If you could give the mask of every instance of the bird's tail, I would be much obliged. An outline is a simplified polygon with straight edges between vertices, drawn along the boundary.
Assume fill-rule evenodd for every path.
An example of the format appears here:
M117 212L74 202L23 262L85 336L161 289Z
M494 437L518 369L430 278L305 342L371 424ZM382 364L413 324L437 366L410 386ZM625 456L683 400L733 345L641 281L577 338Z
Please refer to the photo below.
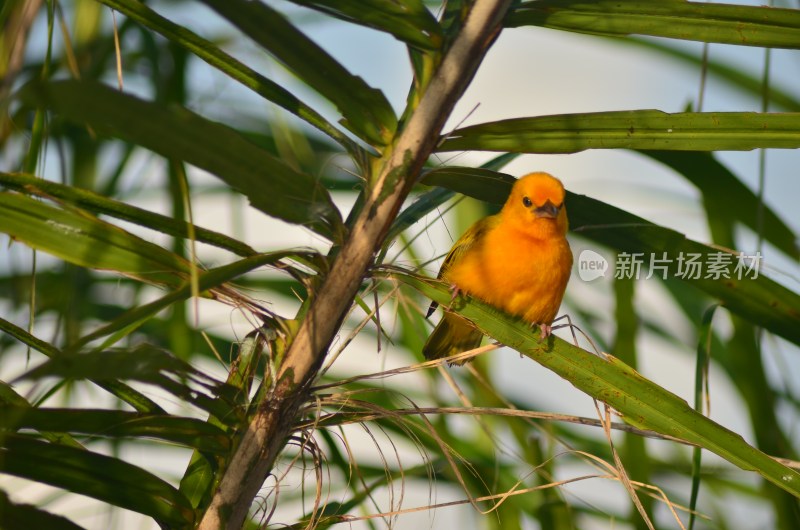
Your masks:
M431 333L422 349L423 354L427 360L432 360L446 357L479 347L483 336L469 321L455 314L445 311L442 318ZM450 364L461 365L468 361L462 361Z

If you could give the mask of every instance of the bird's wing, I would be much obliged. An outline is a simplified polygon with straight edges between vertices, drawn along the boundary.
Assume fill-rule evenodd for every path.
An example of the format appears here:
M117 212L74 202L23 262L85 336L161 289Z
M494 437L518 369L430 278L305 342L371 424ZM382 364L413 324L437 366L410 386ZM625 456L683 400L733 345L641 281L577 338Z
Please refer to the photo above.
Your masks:
M483 218L472 225L456 242L446 256L440 269L437 278L442 280L447 270L460 260L462 256L480 240L484 237L488 231L495 227L500 220L499 214ZM427 313L426 318L432 314L438 305L434 300L430 306Z
M450 267L459 261L464 254L486 235L487 232L496 225L499 220L499 216L488 216L476 222L458 239L446 256L438 274L438 279L442 279Z

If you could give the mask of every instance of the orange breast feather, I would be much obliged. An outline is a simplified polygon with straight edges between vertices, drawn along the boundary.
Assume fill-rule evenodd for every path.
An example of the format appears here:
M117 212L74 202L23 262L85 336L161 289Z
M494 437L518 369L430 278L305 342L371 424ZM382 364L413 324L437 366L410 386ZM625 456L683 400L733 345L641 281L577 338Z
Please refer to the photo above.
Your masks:
M547 173L533 173L518 180L500 213L477 222L456 243L446 258L438 277L462 291L478 298L500 309L541 327L543 336L549 335L550 326L558 311L570 275L573 257L566 236L568 226L564 201L565 193L562 183ZM423 349L426 358L439 358L477 347L482 336L471 324L456 315L446 312L444 317L433 331Z
M521 317L532 324L550 324L556 316L569 278L572 264L572 255L566 239L546 240L533 239L518 231L501 224L485 235L484 241L474 247L457 263L453 264L442 278L462 290L508 313Z

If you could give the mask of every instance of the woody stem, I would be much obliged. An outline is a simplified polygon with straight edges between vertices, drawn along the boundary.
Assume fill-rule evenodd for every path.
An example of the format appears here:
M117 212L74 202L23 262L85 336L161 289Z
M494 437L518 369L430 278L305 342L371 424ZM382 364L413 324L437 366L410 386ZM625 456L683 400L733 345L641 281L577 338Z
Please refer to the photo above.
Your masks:
M251 505L293 428L298 410L308 397L308 383L312 381L353 300L365 275L411 187L418 178L423 165L435 147L445 121L470 81L487 50L498 33L510 0L476 0L460 33L443 59L421 100L392 146L380 161L379 171L362 209L286 354L273 391L267 395L244 435L198 528L202 530L240 529Z

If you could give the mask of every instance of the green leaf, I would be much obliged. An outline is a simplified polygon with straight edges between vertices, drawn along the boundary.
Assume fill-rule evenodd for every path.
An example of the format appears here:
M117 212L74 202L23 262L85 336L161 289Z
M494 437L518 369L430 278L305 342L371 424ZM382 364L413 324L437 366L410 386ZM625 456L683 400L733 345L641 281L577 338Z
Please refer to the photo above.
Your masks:
M471 321L483 332L553 371L587 394L606 403L621 414L626 421L636 427L679 438L706 448L744 470L755 471L774 484L800 498L800 473L783 465L745 442L742 437L696 412L681 398L645 378L620 360L609 355L602 358L553 336L544 343L532 331L528 323L504 314L489 306L474 299L461 297L457 303L451 305L453 310ZM388 277L401 281L441 304L451 303L452 295L448 287L437 281L394 270Z
M471 0L449 0L445 2L441 15L441 25L446 36L449 44L451 43L462 29L471 8Z
M440 187L420 195L410 206L406 208L398 215L388 233L384 245L384 250L388 248L399 234L445 202L454 196L453 192L448 190L446 185L439 183ZM427 184L430 178L441 183L467 175L472 179L478 179L485 176L491 176L497 174L492 171L483 172L489 167L499 170L519 155L513 154L504 154L496 157L480 168L448 167L434 168L424 173L421 183Z
M13 387L4 381L0 380L0 407L7 405L11 405L15 407L31 407L30 403L23 397L16 392ZM0 417L0 424L5 418Z
M99 195L91 191L50 181L24 174L13 174L0 172L0 184L10 189L44 198L55 198L89 211L95 214L104 214L173 236L184 238L189 238L189 224L178 220ZM220 233L194 225L193 234L197 241L216 246L242 256L255 255L256 251L244 243Z
M93 381L99 386L140 412L155 413L164 413L163 409L154 402L136 390L121 382L113 381ZM50 344L34 336L25 330L4 319L0 318L0 329L23 343L51 358L63 355L61 351ZM0 401L20 405L19 401L15 400L11 394L7 393L0 396ZM0 395L4 388L0 384Z
M52 358L22 375L19 379L36 380L51 377L61 380L80 380L87 379L100 383L121 380L134 380L158 386L177 397L214 415L227 424L237 425L239 416L245 413L232 406L237 390L206 375L170 353L148 344L142 344L130 350L89 351L85 353L63 354ZM211 392L213 397L195 388L196 385ZM219 395L224 400L216 400Z
M60 350L49 343L34 336L27 331L0 317L0 331L2 331L26 345L50 357L60 354Z
M668 259L665 274L670 278L678 278L716 298L729 310L751 322L800 345L800 296L760 273L756 279L745 275L739 280L729 266L725 268L730 278L705 277L705 272L698 278L678 276L678 257L698 254L700 262L706 262L720 254L721 250L688 239L681 233L652 223L618 208L586 196L567 192L566 202L571 230L586 238L621 252ZM508 175L497 173L492 177L485 169L480 178L449 178L438 181L435 175L427 177L427 184L440 185L475 198L502 204L516 179ZM722 252L731 259L731 267L737 263L737 256ZM643 270L650 262L645 261Z
M420 182L427 185L441 187L494 204L504 204L516 179L512 176L488 169L481 168L445 167L435 169L424 174Z
M194 508L202 510L207 506L221 476L216 472L225 466L231 457L231 453L223 454L214 459L198 450L194 450L189 463L180 484L180 490L189 500ZM264 327L247 335L239 347L239 355L232 364L226 383L237 389L235 406L247 409L254 375L263 357L262 353L265 347L269 347L266 337L276 333ZM208 425L225 430L227 426L213 415L208 418Z
M310 7L344 20L369 27L392 34L396 38L410 45L427 50L436 50L441 42L442 32L438 23L425 6L421 0L405 0L401 3L394 0L351 0L344 2L337 0L290 0L294 3Z
M171 159L181 160L212 173L248 197L253 206L267 214L289 222L304 225L329 238L338 236L342 228L341 218L326 189L311 176L295 171L227 126L206 119L186 109L146 101L91 81L60 81L49 83L30 83L20 91L19 97L29 105L46 107L67 120L88 125L97 132L117 137L149 149Z
M179 301L185 300L194 295L193 285L185 282L181 287L148 304L130 309L108 324L80 338L71 348L78 348L100 338L115 333L122 334L137 327L160 311ZM283 251L271 253L260 254L239 260L232 263L205 271L201 271L198 278L197 287L201 293L218 287L246 273L263 266L275 264L284 258L291 258L303 255L299 252Z
M188 50L207 63L261 96L304 120L327 135L354 154L361 152L360 147L311 108L285 89L219 49L216 45L194 33L185 27L176 24L163 17L138 0L98 0L103 3Z
M702 414L704 409L704 398L710 399L706 392L708 387L709 367L711 356L712 323L714 314L718 306L716 304L709 307L704 313L699 328L699 332L695 373L694 408L698 413ZM689 525L689 530L693 529L696 513L698 496L701 478L701 467L702 451L701 447L695 447L693 451L692 464L692 480L689 505L690 512Z
M395 243L395 238L426 215L454 196L453 192L450 191L445 188L438 188L428 191L418 196L413 203L403 210L395 219L386 237L383 247L383 249L387 249Z
M742 112L707 113L666 113L656 110L634 110L558 115L511 119L481 124L456 130L445 138L438 151L462 151L473 150L530 153L572 153L590 149L614 149L707 151L716 150L751 150L757 148L800 148L800 113L764 113Z
M90 435L96 437L143 437L163 440L205 451L221 453L230 450L230 444L225 432L218 427L197 419L159 414L146 414L135 412L113 410L89 409L38 408L8 405L0 405L0 430L15 431L21 429L32 429L41 431Z
M14 193L0 193L0 231L9 235L12 239L21 241L31 247L48 253L71 263L90 268L115 271L151 283L171 285L179 285L183 283L181 276L188 276L189 262L175 254L112 225L89 215L57 208L31 198Z
M164 375L171 374L182 378L201 374L188 363L164 351L148 345L141 345L129 351L121 350L112 350L104 352L90 352L78 354L62 354L54 357L25 373L18 379L37 380L48 377L56 377L62 379L91 379L99 381L119 379L129 379L158 385Z
M360 137L374 145L388 145L397 127L397 118L391 106L381 91L371 87L361 78L352 74L325 51L290 23L284 16L263 3L244 0L204 0L204 2L237 27L245 34L267 50L302 80L336 105L344 117L343 125Z
M679 232L656 225L620 209L582 195L568 194L569 211L573 230L590 239L622 252L639 253L659 259L665 256L668 261L665 274L669 278L677 278L690 284L717 299L730 311L800 346L800 296L759 272L758 277L743 275L740 279L733 269L737 262L737 256L689 239ZM698 279L679 275L679 256L687 257L698 254L700 263L707 263L719 256L731 260L731 266L725 267L730 277L709 278L705 270Z
M83 528L64 517L50 513L28 504L19 504L11 502L6 493L0 490L0 528L9 529L19 529L23 528L57 530L84 530Z
M641 0L602 0L598 1L576 0L538 0L519 4L507 15L505 27L517 27L531 25L598 35L623 35L636 34L706 42L751 46L795 49L800 48L800 14L797 10L726 4L691 2L680 0L645 1Z
M168 483L141 468L115 458L88 451L40 441L28 436L5 435L0 443L0 472L47 484L147 515L165 525L181 527L193 523L194 513L186 498Z
M386 252L400 234L423 217L453 197L454 193L447 189L447 185L420 194L412 204L403 210L395 219L385 239L378 262L382 262ZM498 171L520 155L514 153L505 153L494 157L478 168L439 167L425 171L420 183L426 184L425 175L432 175L431 177L441 182L451 178L458 179L462 175L466 174L473 178L480 178L484 169ZM490 171L489 174L496 174Z
M31 404L14 390L12 386L0 379L0 411L4 411L8 408L23 413L33 408ZM61 432L51 432L44 430L40 430L39 433L43 439L51 442L83 449L83 445L68 434ZM6 423L12 421L13 415L4 412L0 417L0 431L2 431Z
M606 351L612 351L615 356L635 370L639 365L639 349L637 345L637 339L641 318L638 314L634 305L636 286L634 279L624 278L620 279L614 278L613 283L613 289L615 306L612 318L615 327L612 347ZM653 482L653 459L649 454L645 438L635 433L624 433L624 444L621 448L620 457L625 464L626 471L630 479L642 483L649 484ZM653 513L653 498L643 495L640 499L644 513L651 517Z
M758 215L758 197L729 170L710 153L687 152L641 151L641 153L668 166L686 178L700 190L707 208L717 218L732 225L736 222L741 222L757 234L761 229L764 238L787 255L795 259L800 259L800 250L797 239L792 229L767 205L763 205L763 226L759 227Z

